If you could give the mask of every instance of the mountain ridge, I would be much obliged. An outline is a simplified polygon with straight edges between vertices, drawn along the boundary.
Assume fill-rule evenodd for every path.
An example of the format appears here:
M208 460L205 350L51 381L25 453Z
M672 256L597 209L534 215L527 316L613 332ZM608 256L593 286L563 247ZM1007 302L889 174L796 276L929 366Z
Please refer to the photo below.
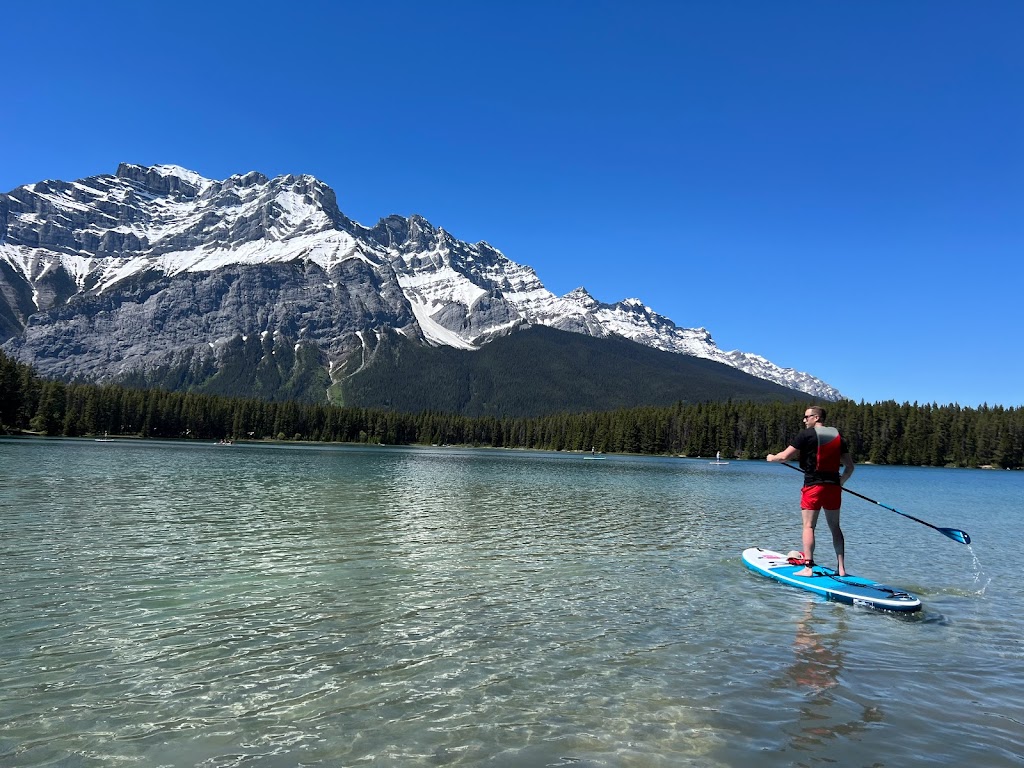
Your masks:
M48 376L102 381L115 379L186 356L215 359L232 339L269 334L316 347L324 356L331 381L337 383L373 338L391 328L417 343L475 349L518 329L540 325L600 338L622 337L651 348L720 362L761 379L826 400L841 399L841 393L809 374L777 366L757 354L719 350L706 328L682 328L633 297L613 304L602 304L581 287L559 298L545 288L532 268L512 261L486 242L464 243L420 216L386 216L369 228L342 214L333 189L312 176L284 175L271 179L255 171L216 182L176 165L141 166L122 162L116 173L69 182L43 180L0 196L0 337L4 349Z

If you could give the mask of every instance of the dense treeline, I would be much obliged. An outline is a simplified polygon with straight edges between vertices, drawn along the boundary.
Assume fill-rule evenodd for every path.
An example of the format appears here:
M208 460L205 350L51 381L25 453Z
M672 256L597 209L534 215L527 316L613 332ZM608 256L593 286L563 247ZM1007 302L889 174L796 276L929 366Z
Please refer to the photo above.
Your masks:
M722 455L755 459L784 447L798 427L804 404L783 403L719 402L625 409L610 412L563 414L532 418L469 417L426 411L415 415L384 410L283 402L39 380L31 368L0 354L0 423L7 432L28 431L52 436L127 435L148 438L263 439L400 444L463 444L499 447L698 456ZM968 467L991 466L1018 469L1024 466L1024 408L939 406L888 402L869 404L846 401L827 404L829 420L849 438L856 461L883 464Z

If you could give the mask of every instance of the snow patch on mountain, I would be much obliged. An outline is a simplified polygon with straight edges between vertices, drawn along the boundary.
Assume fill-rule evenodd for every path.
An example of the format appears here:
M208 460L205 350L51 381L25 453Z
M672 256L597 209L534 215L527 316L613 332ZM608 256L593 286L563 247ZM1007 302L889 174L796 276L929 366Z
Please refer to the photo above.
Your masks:
M430 342L439 346L447 346L467 350L475 350L479 347L465 340L460 336L439 323L435 322L430 313L432 308L414 299L409 300L418 323L425 338Z

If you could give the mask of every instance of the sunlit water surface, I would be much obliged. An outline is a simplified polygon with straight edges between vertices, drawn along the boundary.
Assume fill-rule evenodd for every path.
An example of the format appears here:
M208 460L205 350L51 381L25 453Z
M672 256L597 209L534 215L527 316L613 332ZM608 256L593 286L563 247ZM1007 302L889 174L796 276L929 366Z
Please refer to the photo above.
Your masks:
M834 604L761 578L741 566L744 547L799 548L798 474L768 463L694 460L426 448L215 445L126 441L4 439L0 441L0 766L793 766L1020 765L1024 749L1024 615L1019 564L1024 474L998 471L859 467L851 488L937 525L965 529L975 539L969 548L881 507L846 495L843 516L850 570L918 593L925 610L910 618ZM822 521L817 560L832 560L827 528Z

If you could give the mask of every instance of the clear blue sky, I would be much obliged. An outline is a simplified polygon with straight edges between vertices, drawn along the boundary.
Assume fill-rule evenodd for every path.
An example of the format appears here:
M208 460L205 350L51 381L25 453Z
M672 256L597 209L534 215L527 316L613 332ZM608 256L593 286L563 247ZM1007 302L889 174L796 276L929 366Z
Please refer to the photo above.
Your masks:
M528 264L557 295L583 285L601 302L636 297L682 326L708 328L720 348L749 351L820 377L854 400L1024 405L1024 265L1024 3L1019 0L699 0L607 2L437 0L433 2L75 2L11 3L3 9L4 90L0 106L0 192L47 178L68 180L115 171L119 162L178 164L216 180L244 172L312 174L335 188L342 212L367 226L390 214L420 214L464 241L486 240L516 262Z

